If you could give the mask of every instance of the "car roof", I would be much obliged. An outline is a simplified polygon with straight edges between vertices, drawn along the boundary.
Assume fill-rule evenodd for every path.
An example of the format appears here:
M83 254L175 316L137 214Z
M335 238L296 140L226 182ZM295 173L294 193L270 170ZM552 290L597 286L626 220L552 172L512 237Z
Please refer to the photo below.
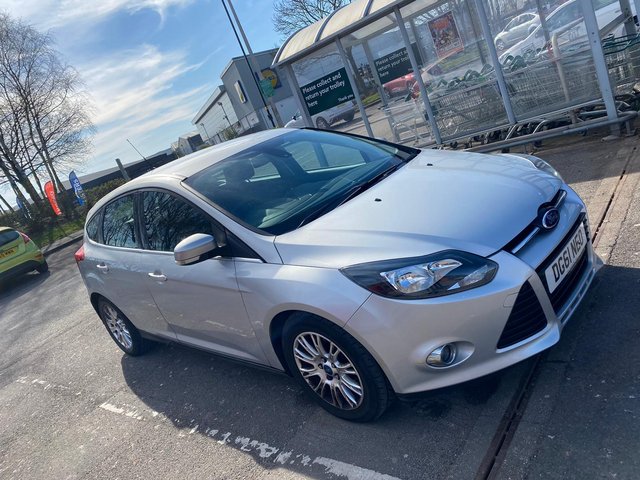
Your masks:
M170 176L185 179L202 170L212 165L233 155L265 141L282 135L292 131L291 129L280 128L263 131L227 141L177 159L163 166L157 168L129 182L128 185L133 185L140 179L147 180L151 177L158 175L165 176Z
M181 181L208 167L233 155L268 140L295 131L290 128L278 128L259 132L224 142L175 160L163 166L159 167L125 183L100 199L91 209L86 218L90 217L112 199L122 194L149 184L149 181L171 178Z

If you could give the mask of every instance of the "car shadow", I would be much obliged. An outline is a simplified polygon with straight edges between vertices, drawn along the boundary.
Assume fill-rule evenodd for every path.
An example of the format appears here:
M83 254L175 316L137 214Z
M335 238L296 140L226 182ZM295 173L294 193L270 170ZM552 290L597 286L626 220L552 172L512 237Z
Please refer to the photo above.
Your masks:
M422 476L415 465L406 462L407 454L414 458L425 448L430 448L430 460L442 465L451 463L451 452L457 451L461 440L478 434L476 424L479 417L494 416L496 427L502 416L501 405L507 405L520 376L519 368L513 368L464 384L431 392L409 401L396 401L384 416L376 422L367 424L354 424L337 418L325 412L289 376L270 373L242 365L199 351L173 344L156 346L148 355L134 358L123 356L121 361L124 377L129 387L157 417L169 420L176 428L228 445L251 456L265 468L286 468L314 478L326 478L326 466L306 459L326 458L367 469L404 478ZM493 405L495 396L500 399ZM397 439L390 443L387 438ZM345 450L345 443L351 446Z
M29 293L36 288L48 280L51 276L51 272L40 273L33 271L4 281L0 281L0 300L10 297L13 299L17 299L24 295Z

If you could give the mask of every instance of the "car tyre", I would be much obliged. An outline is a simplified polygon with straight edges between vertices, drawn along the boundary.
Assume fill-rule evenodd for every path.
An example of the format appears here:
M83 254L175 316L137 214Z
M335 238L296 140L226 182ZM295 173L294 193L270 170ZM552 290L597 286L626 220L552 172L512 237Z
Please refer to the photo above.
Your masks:
M152 343L148 340L143 338L139 331L121 311L112 303L104 298L100 298L98 302L98 313L109 334L121 350L131 356L138 356L144 354L150 347Z
M340 418L356 422L366 422L375 420L381 416L393 400L394 394L382 370L368 351L354 338L340 327L320 317L305 313L296 313L289 318L284 327L282 337L282 345L285 359L290 372L316 402L330 413Z
M354 119L355 113L356 112L352 112L345 116L343 120L347 123L352 121Z
M49 268L48 264L45 260L42 264L37 267L36 266L36 271L41 274L48 272Z
M316 124L317 128L326 130L330 129L330 125L323 117L319 117L316 121Z
M497 51L501 51L505 50L506 46L504 42L505 41L499 40L496 43L496 47Z

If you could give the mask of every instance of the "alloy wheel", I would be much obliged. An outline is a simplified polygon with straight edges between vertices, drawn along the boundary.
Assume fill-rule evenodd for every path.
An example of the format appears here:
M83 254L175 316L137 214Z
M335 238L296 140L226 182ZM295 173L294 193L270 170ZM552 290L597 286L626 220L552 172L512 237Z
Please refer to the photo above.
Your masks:
M360 375L349 357L334 343L324 336L314 332L302 332L296 338L293 345L294 358L298 369L303 378L312 390L325 401L337 408L344 410L352 410L358 408L362 403L364 395L363 384Z
M127 350L132 350L133 342L131 334L125 322L114 308L110 305L104 304L102 308L103 313L106 325L118 343Z

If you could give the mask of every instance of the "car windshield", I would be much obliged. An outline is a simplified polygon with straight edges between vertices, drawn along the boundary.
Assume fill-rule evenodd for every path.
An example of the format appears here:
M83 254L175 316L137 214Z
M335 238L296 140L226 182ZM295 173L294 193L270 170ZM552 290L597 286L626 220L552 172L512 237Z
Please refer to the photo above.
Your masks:
M291 231L319 217L370 187L417 155L419 150L353 136L313 130L292 130L292 131L256 145L217 163L188 178L185 183L228 214L243 224L268 234L277 235Z

